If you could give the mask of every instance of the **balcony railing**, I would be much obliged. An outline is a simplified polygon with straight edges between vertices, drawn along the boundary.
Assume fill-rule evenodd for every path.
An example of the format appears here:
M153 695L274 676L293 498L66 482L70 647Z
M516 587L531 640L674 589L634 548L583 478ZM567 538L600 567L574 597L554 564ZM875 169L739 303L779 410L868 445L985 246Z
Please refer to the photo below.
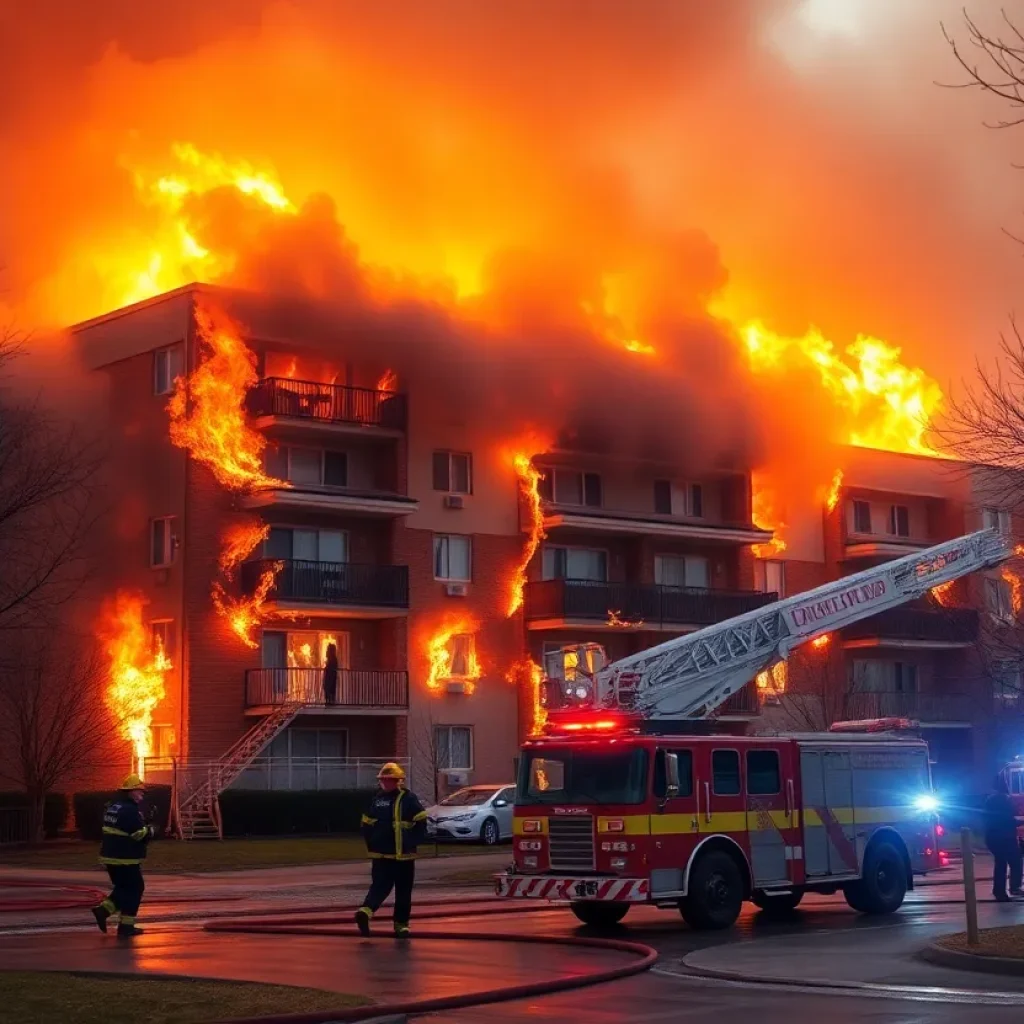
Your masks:
M731 696L718 710L718 717L740 716L747 717L753 717L761 714L761 704L755 684L749 684Z
M280 566L273 586L267 596L271 599L348 606L395 608L406 609L409 605L408 568L404 566L263 559L244 563L241 576L243 588L250 593L257 587L265 572Z
M408 707L408 673L404 671L342 669L338 671L333 701L328 702L324 687L324 670L320 668L289 668L253 668L246 672L246 707L261 707L292 703L312 707L365 708L369 707L404 709Z
M977 641L979 616L977 610L966 608L931 610L908 607L897 607L885 611L847 627L842 631L844 640L858 640L880 638L914 641L932 641L942 643L968 644Z
M327 424L346 424L378 427L396 430L405 430L407 421L406 396L395 392L281 378L266 378L250 391L247 399L249 412L255 417L268 416L299 419Z
M909 692L883 691L848 693L843 698L843 717L847 720L858 720L896 717L938 722L971 721L988 710L988 703L982 706L977 698L968 694L941 694Z
M776 600L777 595L757 592L731 592L703 589L617 583L568 579L529 582L525 590L525 616L528 621L555 619L579 619L607 623L611 611L624 623L642 624L653 627L668 624L710 625L761 607Z

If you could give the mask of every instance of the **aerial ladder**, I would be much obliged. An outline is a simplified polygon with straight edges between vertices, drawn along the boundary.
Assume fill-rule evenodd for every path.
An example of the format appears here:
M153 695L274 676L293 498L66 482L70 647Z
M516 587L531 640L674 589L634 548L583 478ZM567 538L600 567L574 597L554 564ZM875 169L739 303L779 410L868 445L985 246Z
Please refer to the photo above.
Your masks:
M599 644L570 645L552 654L575 667L574 678L565 681L549 670L543 692L549 712L590 709L628 711L652 722L708 719L731 696L753 681L757 675L789 657L793 650L816 638L925 595L934 588L1004 561L1013 552L1009 539L994 529L986 529L915 552L669 641L610 663Z

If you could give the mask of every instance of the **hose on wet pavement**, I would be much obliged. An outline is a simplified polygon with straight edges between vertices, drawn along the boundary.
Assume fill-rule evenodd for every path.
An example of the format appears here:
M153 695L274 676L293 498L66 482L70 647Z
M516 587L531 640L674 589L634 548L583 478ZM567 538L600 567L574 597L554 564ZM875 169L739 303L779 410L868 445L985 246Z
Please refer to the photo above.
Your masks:
M2 878L0 882L0 889L15 888L45 889L62 893L71 893L70 897L57 900L42 900L35 898L0 900L0 913L17 913L37 911L80 909L91 907L106 897L106 892L92 886L27 879L18 879Z
M657 962L659 954L654 948L641 943L617 939L478 932L417 932L411 942L433 941L494 942L585 948L630 954L635 958L631 962L582 974L568 974L546 980L462 994L317 1012L231 1019L230 1024L321 1024L362 1021L394 1015L416 1015L461 1009L564 992L621 979L647 971ZM362 938L356 929L338 926L336 913L297 923L284 923L273 917L253 920L209 922L205 927L208 932ZM418 913L417 920L428 917L478 916L481 910L460 913L451 911L427 915ZM396 940L388 935L387 940L392 946Z

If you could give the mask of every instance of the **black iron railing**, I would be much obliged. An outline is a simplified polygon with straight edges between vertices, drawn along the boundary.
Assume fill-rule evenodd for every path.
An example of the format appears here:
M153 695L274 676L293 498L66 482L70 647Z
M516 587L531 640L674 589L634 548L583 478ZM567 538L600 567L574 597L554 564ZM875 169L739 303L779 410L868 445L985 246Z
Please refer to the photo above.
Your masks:
M897 607L885 611L844 628L842 632L844 640L856 640L878 638L972 644L978 637L979 618L977 610L966 608L938 609L932 610L910 607Z
M404 671L340 669L337 673L333 696L329 685L325 688L325 676L323 668L260 668L246 671L246 707L259 707L289 703L297 703L304 706L352 708L390 708L403 709L408 707L408 673Z
M404 430L407 422L406 395L395 392L281 378L265 378L250 391L247 400L249 412L254 416L271 416L302 419L331 424L350 424Z
M268 571L277 571L273 586L268 593L268 598L289 601L392 608L409 608L408 570L406 566L263 559L245 563L242 568L241 581L246 592L252 593Z
M973 721L980 713L987 713L990 705L986 702L983 706L977 697L966 694L940 694L912 692L882 691L878 692L858 692L845 694L843 702L843 718L853 721L880 718L908 718L929 722Z
M741 716L755 716L761 714L761 704L755 683L751 683L730 697L718 710L718 717Z
M750 591L734 592L705 589L630 584L568 579L529 582L525 590L525 616L528 621L564 618L608 622L611 612L624 624L642 622L646 625L681 624L710 625L764 606L776 600L777 595Z

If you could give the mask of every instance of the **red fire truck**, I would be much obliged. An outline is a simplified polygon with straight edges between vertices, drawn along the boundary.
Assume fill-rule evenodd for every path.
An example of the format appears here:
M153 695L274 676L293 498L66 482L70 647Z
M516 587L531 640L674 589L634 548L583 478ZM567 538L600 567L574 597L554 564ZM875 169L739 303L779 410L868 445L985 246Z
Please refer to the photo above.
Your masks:
M570 650L572 664L592 667L569 678L547 679L548 726L523 745L514 815L514 866L495 880L499 896L568 901L578 919L590 925L615 925L637 902L675 908L696 928L726 928L734 922L745 899L769 911L795 908L805 892L843 893L852 908L867 913L891 913L900 907L915 875L940 866L927 744L906 735L905 722L848 723L827 733L777 736L715 735L710 718L728 697L801 644L1008 557L1008 543L990 529L885 564L606 665L597 644Z

